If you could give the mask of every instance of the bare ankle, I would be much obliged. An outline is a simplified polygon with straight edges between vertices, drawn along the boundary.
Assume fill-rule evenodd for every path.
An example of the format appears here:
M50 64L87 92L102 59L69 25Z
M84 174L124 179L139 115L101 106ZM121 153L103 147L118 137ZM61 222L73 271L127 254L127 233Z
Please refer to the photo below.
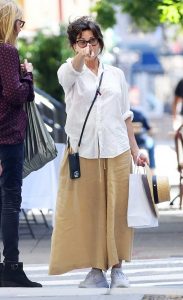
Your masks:
M122 262L120 262L117 264L112 266L112 270L114 268L121 268L122 266Z
M97 271L102 272L102 270L98 268L92 268L92 270L96 270Z

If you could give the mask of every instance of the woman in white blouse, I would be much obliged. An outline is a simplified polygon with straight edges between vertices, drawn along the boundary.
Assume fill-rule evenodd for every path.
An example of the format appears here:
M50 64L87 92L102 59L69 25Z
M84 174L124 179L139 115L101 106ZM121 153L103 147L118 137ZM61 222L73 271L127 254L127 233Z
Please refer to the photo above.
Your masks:
M69 148L66 152L62 164L59 184L54 231L53 230L49 274L61 274L71 270L92 267L84 281L80 283L79 287L109 287L105 274L105 271L112 267L111 274L111 287L129 287L129 281L122 271L122 260L131 261L133 238L133 230L127 226L128 183L131 164L131 154L134 161L143 167L148 158L142 154L139 155L139 150L134 137L131 120L133 115L129 107L127 86L123 72L118 68L101 63L98 56L102 51L104 46L103 37L99 26L94 21L87 17L82 17L69 24L67 32L70 44L75 52L75 56L62 65L58 71L58 79L64 90L65 95L67 118L65 129L70 142L71 152L77 152L79 139L85 119L96 92L102 73L103 75L100 90L87 120L79 150L81 177L77 179L70 179L68 159Z

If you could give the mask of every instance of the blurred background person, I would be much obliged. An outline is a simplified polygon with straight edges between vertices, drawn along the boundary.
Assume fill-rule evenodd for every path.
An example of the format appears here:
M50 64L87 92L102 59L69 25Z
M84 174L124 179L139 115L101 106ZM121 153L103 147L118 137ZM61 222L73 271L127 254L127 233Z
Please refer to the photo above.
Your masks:
M175 88L174 95L173 103L172 106L173 124L174 129L176 129L182 124L183 120L183 79L181 79L177 84Z
M154 140L152 136L154 131L146 117L141 111L133 108L131 108L132 113L133 111L134 117L132 121L133 123L135 137L138 145L140 149L146 149L148 153L150 165L150 167L154 172L155 170L156 165L155 162L155 144Z

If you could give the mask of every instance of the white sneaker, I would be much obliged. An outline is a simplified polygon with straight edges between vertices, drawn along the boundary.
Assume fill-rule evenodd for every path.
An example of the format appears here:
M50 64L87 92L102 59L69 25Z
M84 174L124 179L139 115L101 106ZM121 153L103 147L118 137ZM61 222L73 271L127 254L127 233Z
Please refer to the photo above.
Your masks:
M79 284L79 288L109 288L109 285L105 276L102 271L96 269L92 269L87 275L84 281L83 281Z
M111 271L111 283L110 287L113 288L126 288L130 286L129 280L128 279L126 275L122 272L121 268L113 268Z

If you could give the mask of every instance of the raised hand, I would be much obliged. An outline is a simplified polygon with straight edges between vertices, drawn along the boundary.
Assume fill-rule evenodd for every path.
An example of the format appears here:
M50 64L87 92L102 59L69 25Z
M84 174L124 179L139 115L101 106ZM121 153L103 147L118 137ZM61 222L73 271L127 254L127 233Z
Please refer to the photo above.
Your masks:
M28 72L32 72L33 71L33 67L32 63L29 63L27 59L24 59L24 63L23 66L24 70Z
M94 57L94 52L91 45L90 44L86 44L88 45L84 48L80 48L78 45L76 48L77 53L78 53L85 57Z

